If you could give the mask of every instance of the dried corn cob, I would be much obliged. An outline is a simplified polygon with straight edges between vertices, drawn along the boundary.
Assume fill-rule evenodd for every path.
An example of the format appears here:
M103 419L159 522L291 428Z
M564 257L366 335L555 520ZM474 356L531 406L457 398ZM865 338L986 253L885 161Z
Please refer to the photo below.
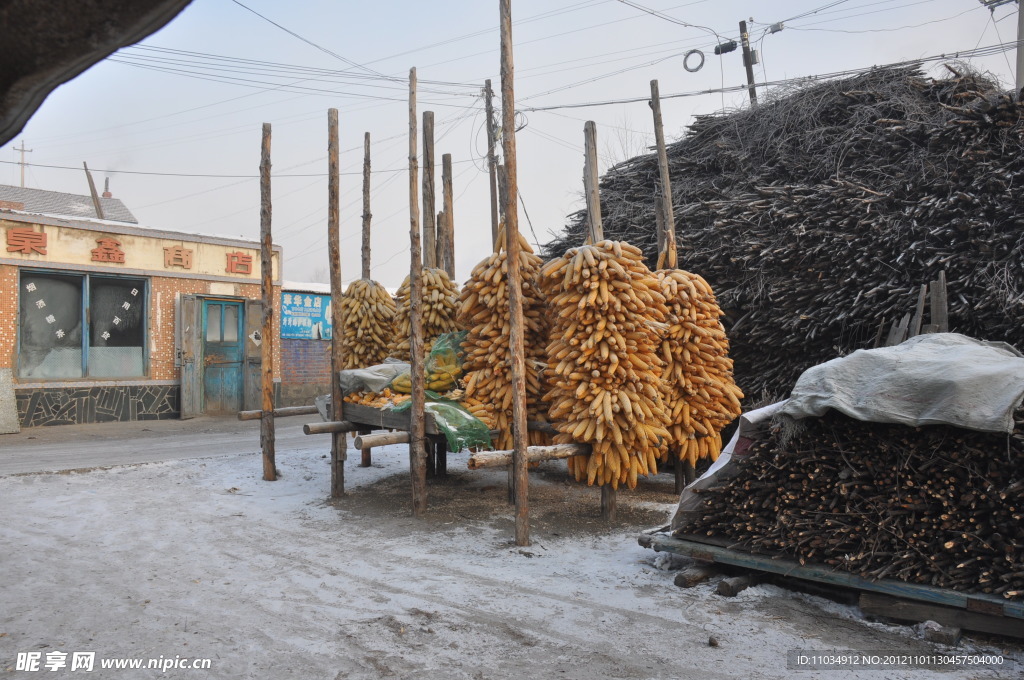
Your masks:
M493 445L498 449L513 448L511 371L509 298L504 230L502 226L497 240L498 246L490 256L476 265L462 289L458 322L469 331L463 344L466 397L484 416L478 415L490 428L499 431ZM520 268L522 275L522 300L524 324L524 348L528 420L546 421L547 406L542 402L547 335L546 306L537 282L542 262L520 233ZM548 436L539 432L530 432L528 438L530 445L548 444Z
M369 279L358 279L350 284L338 301L343 318L343 329L340 336L341 342L343 366L346 370L380 364L388 355L387 346L394 336L393 324L396 311L394 300L383 286Z
M458 288L443 269L425 268L422 273L423 287L423 307L422 318L425 355L429 353L435 339L441 334L459 330L455 320L458 309ZM397 308L394 335L388 347L389 356L408 361L410 357L411 327L410 292L409 276L405 278L395 297Z
M733 381L732 362L728 355L729 343L720 320L722 315L710 285L699 275L676 269L655 272L669 307L669 324L660 346L660 353L666 364L663 391L671 419L669 428L671 453L695 466L698 459L706 457L716 461L722 446L721 429L741 413L740 404L743 394Z
M547 353L552 389L543 397L550 403L549 416L559 433L554 439L556 443L592 443L592 454L569 459L569 466L578 481L586 479L588 483L635 486L639 475L656 474L656 460L667 446L669 416L660 392L663 362L657 353L668 312L658 279L646 267L640 250L623 242L604 241L574 249L543 266L541 284L552 308L553 323Z

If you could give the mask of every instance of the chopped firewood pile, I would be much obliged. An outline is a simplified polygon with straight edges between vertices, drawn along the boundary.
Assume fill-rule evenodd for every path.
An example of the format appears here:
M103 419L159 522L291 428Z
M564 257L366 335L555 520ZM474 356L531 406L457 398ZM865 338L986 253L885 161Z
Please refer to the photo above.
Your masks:
M804 368L871 345L879 331L914 309L921 287L945 269L949 288L949 328L963 334L1024 346L1024 267L1024 219L1016 189L1024 179L1024 104L986 78L955 64L942 79L925 78L917 68L888 68L777 94L756 108L700 117L668 151L680 268L701 275L715 289L729 335L737 382L752 402L785 395ZM600 182L604 237L641 246L649 266L657 262L656 199L659 189L657 156L652 153L612 166ZM586 211L573 215L565 232L545 247L544 257L555 257L585 240Z
M1013 435L980 432L943 425L919 427L863 422L832 411L822 418L797 421L797 426L776 424L766 438L753 443L747 455L736 458L737 475L720 485L699 491L700 510L696 518L678 529L680 534L726 538L731 545L755 552L794 557L802 563L822 563L871 579L887 578L969 592L992 594L1015 600L1024 600L1024 410L1017 410Z

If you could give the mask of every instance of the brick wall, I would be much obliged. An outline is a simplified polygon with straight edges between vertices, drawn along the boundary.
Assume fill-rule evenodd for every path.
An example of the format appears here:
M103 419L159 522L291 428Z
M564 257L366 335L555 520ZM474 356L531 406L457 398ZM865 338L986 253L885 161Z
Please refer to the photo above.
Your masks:
M16 326L18 315L18 268L8 265L0 265L0 368L14 368L16 339Z
M281 358L281 406L305 405L312 404L315 397L330 392L331 357L331 342L323 340L280 339Z

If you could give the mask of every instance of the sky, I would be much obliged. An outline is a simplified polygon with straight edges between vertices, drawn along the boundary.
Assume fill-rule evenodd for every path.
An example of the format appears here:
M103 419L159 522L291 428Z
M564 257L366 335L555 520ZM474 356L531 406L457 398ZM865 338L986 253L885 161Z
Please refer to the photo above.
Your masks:
M141 42L119 51L53 91L21 132L0 153L0 183L20 184L23 145L26 187L88 195L83 162L146 227L258 240L260 231L259 163L263 123L271 124L272 239L284 249L284 280L327 283L328 108L339 109L341 185L341 271L345 284L360 276L363 136L371 133L372 279L396 288L410 270L408 73L417 69L419 128L425 111L434 111L437 205L440 210L441 154L452 154L457 281L462 282L491 249L483 82L492 79L497 113L501 105L499 3L470 0L371 3L316 0L193 0L171 23ZM600 171L647 150L654 142L649 83L658 79L667 141L679 140L694 117L749 106L741 50L715 56L714 45L739 38L739 21L746 20L759 61L754 68L759 97L771 93L778 83L942 55L966 61L1012 87L1015 52L994 47L1017 40L1017 3L987 9L979 0L687 0L512 0L519 226L531 243L546 243L582 205L584 123L596 122ZM946 74L939 59L924 63L929 76Z

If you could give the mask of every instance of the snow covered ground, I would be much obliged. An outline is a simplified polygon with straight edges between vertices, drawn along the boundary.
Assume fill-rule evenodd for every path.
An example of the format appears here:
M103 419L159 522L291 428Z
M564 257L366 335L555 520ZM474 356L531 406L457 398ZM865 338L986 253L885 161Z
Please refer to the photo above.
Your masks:
M375 450L373 467L357 468L358 451L346 467L347 498L329 504L328 436L296 437L297 418L279 420L278 482L262 482L257 427L235 425L233 436L182 430L163 436L157 423L150 432L151 446L105 437L109 451L174 449L175 437L207 439L220 455L65 473L9 474L0 478L0 669L3 677L75 677L85 671L70 671L72 652L95 652L94 678L475 678L665 679L672 678L915 678L1020 678L1024 672L1021 645L993 638L966 638L956 652L1004 655L1003 665L968 670L802 671L787 668L787 650L862 650L892 653L932 653L952 650L920 640L913 628L868 622L853 608L769 586L754 587L731 599L717 596L713 582L686 591L671 584L681 560L640 548L637 532L666 521L676 503L667 474L639 493L619 492L619 521L608 527L598 517L598 491L567 481L563 463L548 463L531 473L532 546L521 548L512 545L512 509L506 502L505 471L467 471L464 455L449 454L449 477L429 482L430 509L423 520L410 517L407 447L401 445ZM90 426L74 426L75 432L0 436L0 462L32 452L85 446ZM123 670L99 668L103 659L210 659L209 669ZM39 671L16 671L18 654L39 652ZM49 672L43 665L54 652L66 653L68 666ZM47 443L48 436L69 439L62 447Z

